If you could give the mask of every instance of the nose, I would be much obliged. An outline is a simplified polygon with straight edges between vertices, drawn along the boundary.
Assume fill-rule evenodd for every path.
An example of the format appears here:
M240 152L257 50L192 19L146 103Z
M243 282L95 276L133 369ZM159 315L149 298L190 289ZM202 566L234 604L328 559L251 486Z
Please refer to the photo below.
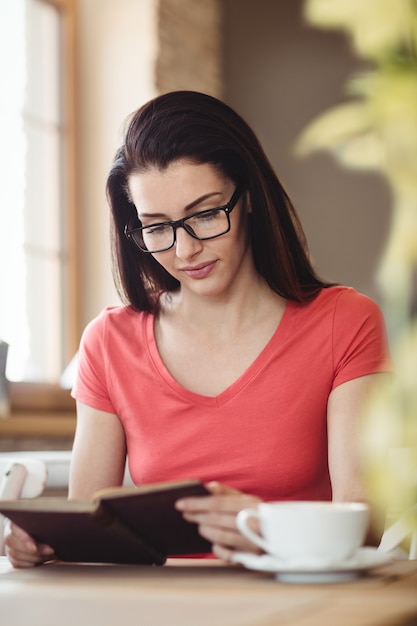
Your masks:
M175 242L176 256L183 260L188 260L192 258L202 250L203 246L203 242L193 237L183 228L179 227L176 231L176 244Z

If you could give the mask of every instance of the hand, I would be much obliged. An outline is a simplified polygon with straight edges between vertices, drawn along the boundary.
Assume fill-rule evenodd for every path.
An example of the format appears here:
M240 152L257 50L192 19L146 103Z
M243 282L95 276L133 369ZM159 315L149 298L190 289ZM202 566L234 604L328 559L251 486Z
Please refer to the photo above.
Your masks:
M261 500L257 497L245 494L237 490L215 482L206 484L212 495L208 496L185 498L176 502L176 508L182 512L185 519L198 524L200 534L213 544L212 548L215 555L226 561L230 561L234 551L249 551L259 553L259 548L253 544L238 531L236 525L236 515L241 509L256 507Z
M9 521L6 525L5 536L5 542L6 554L14 567L19 568L31 567L40 564L45 561L50 560L54 558L54 552L51 547L43 544L37 544L24 530Z

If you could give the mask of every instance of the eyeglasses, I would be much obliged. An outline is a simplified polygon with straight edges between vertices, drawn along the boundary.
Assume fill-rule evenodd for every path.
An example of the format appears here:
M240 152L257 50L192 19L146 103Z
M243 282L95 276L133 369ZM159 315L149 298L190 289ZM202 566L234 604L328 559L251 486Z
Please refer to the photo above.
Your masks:
M198 240L207 240L219 237L230 231L230 215L243 191L243 185L239 185L234 192L230 201L225 205L195 213L187 217L174 221L167 221L130 229L127 224L124 229L125 236L129 239L143 252L154 253L165 251L173 247L176 241L176 232L179 227L183 228L192 237Z

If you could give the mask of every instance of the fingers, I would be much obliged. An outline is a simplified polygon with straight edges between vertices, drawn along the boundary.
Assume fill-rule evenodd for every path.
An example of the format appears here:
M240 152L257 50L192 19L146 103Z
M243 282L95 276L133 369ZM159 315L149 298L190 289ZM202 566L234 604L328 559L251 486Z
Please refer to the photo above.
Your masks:
M5 544L6 554L13 566L17 568L32 567L52 558L54 555L53 549L49 546L41 544L37 544L27 533L17 526L9 523L5 533Z
M219 549L223 548L228 554L237 551L253 552L260 553L259 548L253 544L236 529L232 527L228 528L209 524L199 524L199 533L211 543ZM221 557L227 559L230 557Z
M175 503L177 509L185 513L193 513L213 511L221 511L235 514L244 508L253 507L259 503L260 499L254 496L243 494L237 490L215 483L209 483L208 486L213 495L187 498L179 500Z
M213 549L218 557L228 561L235 550L250 551L260 553L258 547L253 544L236 529L236 514L243 509L256 507L261 500L257 497L244 494L235 489L216 483L209 483L207 486L212 495L200 497L182 499L176 502L176 508L182 512L185 519L190 522L197 524L201 535L213 544Z
M213 554L219 558L220 559L226 562L232 562L234 553L235 553L235 550L219 544L213 544L212 549Z
M6 554L14 568L26 568L38 565L53 558L53 551L47 546L40 545L35 553L31 553L12 548L6 547Z

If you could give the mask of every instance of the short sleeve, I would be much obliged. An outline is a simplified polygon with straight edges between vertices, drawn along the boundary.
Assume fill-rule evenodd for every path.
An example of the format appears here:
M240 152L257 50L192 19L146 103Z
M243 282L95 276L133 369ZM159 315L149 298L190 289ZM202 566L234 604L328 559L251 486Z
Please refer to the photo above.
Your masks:
M83 333L79 347L78 368L76 379L71 395L76 399L94 408L108 412L115 413L114 408L109 396L107 383L108 377L108 358L105 347L105 315L103 313L88 324Z
M351 289L346 289L339 294L334 313L333 328L333 355L334 377L332 388L352 379L375 373L392 371L393 367L389 351L385 322L381 310L375 302L366 296Z

